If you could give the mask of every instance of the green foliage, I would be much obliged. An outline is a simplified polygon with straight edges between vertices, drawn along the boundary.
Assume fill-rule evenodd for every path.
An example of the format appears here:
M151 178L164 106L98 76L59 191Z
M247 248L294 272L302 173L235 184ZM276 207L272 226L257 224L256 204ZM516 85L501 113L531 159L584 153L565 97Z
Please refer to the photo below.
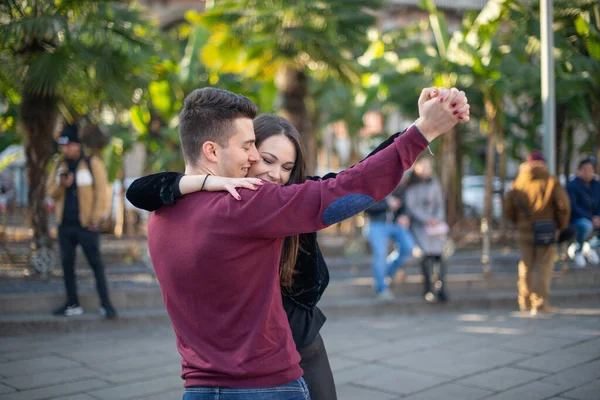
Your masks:
M119 1L46 1L43 5L19 0L3 3L0 7L0 56L5 67L0 75L0 88L13 102L18 101L12 93L27 92L35 96L52 96L58 98L68 116L93 114L103 106L125 105L131 102L131 95L134 89L142 85L151 77L154 54L160 50L160 41L156 41L156 31L139 9Z
M290 65L299 70L309 70L313 76L323 79L330 75L348 81L357 83L360 75L353 61L355 57L363 54L368 43L368 31L376 25L375 17L364 9L377 9L382 5L382 0L332 0L315 2L310 0L274 0L257 2L253 0L223 0L215 3L214 7L201 14L189 13L188 18L191 22L201 24L211 31L209 43L202 51L202 60L210 69L233 73L255 78L272 79L281 65Z

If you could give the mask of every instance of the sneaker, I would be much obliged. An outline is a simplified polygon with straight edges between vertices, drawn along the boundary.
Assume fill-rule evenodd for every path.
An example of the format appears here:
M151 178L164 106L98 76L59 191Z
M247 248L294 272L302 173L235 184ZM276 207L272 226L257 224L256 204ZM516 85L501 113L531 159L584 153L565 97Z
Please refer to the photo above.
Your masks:
M575 264L578 268L584 268L586 265L586 261L585 257L581 251L576 253L573 259Z
M600 257L599 257L597 252L594 250L590 248L584 255L587 260L587 262L593 265L597 265L600 264Z
M395 297L392 292L391 292L388 290L381 291L383 292L378 293L377 298L380 300L387 301L391 301L395 299Z
M436 296L431 292L427 292L424 296L425 300L429 303L435 303L436 301Z
M70 305L66 302L64 305L60 307L53 311L53 315L60 316L75 316L82 315L84 312L83 308L77 304L74 304Z
M550 314L556 313L558 310L557 308L549 306L550 305L543 305L539 307L531 309L530 314L531 316L535 316L539 313Z
M100 314L107 319L114 319L117 317L117 313L113 306L110 304L105 304L100 307Z
M567 250L567 254L570 259L574 259L578 249L577 247L578 247L576 243L572 243L568 248Z

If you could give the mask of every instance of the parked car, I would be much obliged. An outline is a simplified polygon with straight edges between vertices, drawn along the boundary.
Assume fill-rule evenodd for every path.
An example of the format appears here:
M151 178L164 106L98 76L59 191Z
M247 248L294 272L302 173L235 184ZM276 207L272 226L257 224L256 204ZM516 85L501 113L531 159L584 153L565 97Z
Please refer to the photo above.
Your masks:
M464 176L462 179L462 195L465 217L480 218L484 215L485 203L485 186L486 176ZM502 207L502 197L511 188L512 180L505 180L504 190L502 190L501 179L494 176L493 181L492 215L495 220L501 219L503 214Z

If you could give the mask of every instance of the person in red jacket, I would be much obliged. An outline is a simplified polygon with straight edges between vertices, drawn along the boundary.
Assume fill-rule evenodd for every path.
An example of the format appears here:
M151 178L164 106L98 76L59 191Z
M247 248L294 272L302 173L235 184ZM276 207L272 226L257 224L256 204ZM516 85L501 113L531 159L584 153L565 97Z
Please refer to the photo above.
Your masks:
M317 231L360 212L391 192L422 150L435 138L455 125L461 119L468 121L469 107L463 93L441 89L439 98L428 100L431 88L423 92L419 100L420 118L391 145L374 156L328 180L307 182L301 185L282 186L267 183L255 191L241 190L242 202L222 192L198 192L182 198L174 206L161 208L152 215L149 222L149 248L166 307L172 322L181 356L186 389L184 399L206 399L218 393L222 400L242 395L246 398L309 399L287 319L282 304L278 272L283 239L288 236ZM257 110L255 105L245 97L213 88L197 89L186 98L180 117L180 137L188 175L244 177L252 164L258 161L252 122Z

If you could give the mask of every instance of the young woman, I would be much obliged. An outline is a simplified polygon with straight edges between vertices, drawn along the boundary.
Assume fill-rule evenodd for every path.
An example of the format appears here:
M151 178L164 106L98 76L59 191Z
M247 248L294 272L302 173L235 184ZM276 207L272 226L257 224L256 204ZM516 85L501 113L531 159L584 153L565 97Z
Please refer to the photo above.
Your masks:
M248 178L238 179L203 175L195 176L185 176L179 173L167 172L147 176L135 180L127 191L127 198L136 207L153 211L164 205L174 204L177 198L189 193L201 190L216 191L228 190L236 199L240 199L235 187L255 189L257 184L262 184L261 180L277 184L289 185L303 182L307 180L327 179L335 177L336 173L331 173L321 178L305 176L304 154L298 131L285 119L279 116L270 114L262 114L254 120L256 146L262 159L248 170ZM283 305L287 314L294 341L302 359L300 365L304 371L304 377L312 400L333 400L337 398L333 376L323 341L319 332L327 318L316 305L330 281L327 267L318 245L316 233L310 233L286 238L280 262L280 280L282 291ZM390 145L400 133L396 133L374 150L369 156Z
M408 180L405 195L406 207L411 219L411 228L415 241L423 252L423 257L421 265L424 282L424 294L426 301L433 303L436 299L441 302L447 301L447 294L444 282L446 267L442 256L448 233L448 227L445 221L445 202L441 185L433 173L433 161L427 157L423 157L416 162L412 173ZM432 288L431 277L431 271L436 264L440 267L437 275L437 279Z

